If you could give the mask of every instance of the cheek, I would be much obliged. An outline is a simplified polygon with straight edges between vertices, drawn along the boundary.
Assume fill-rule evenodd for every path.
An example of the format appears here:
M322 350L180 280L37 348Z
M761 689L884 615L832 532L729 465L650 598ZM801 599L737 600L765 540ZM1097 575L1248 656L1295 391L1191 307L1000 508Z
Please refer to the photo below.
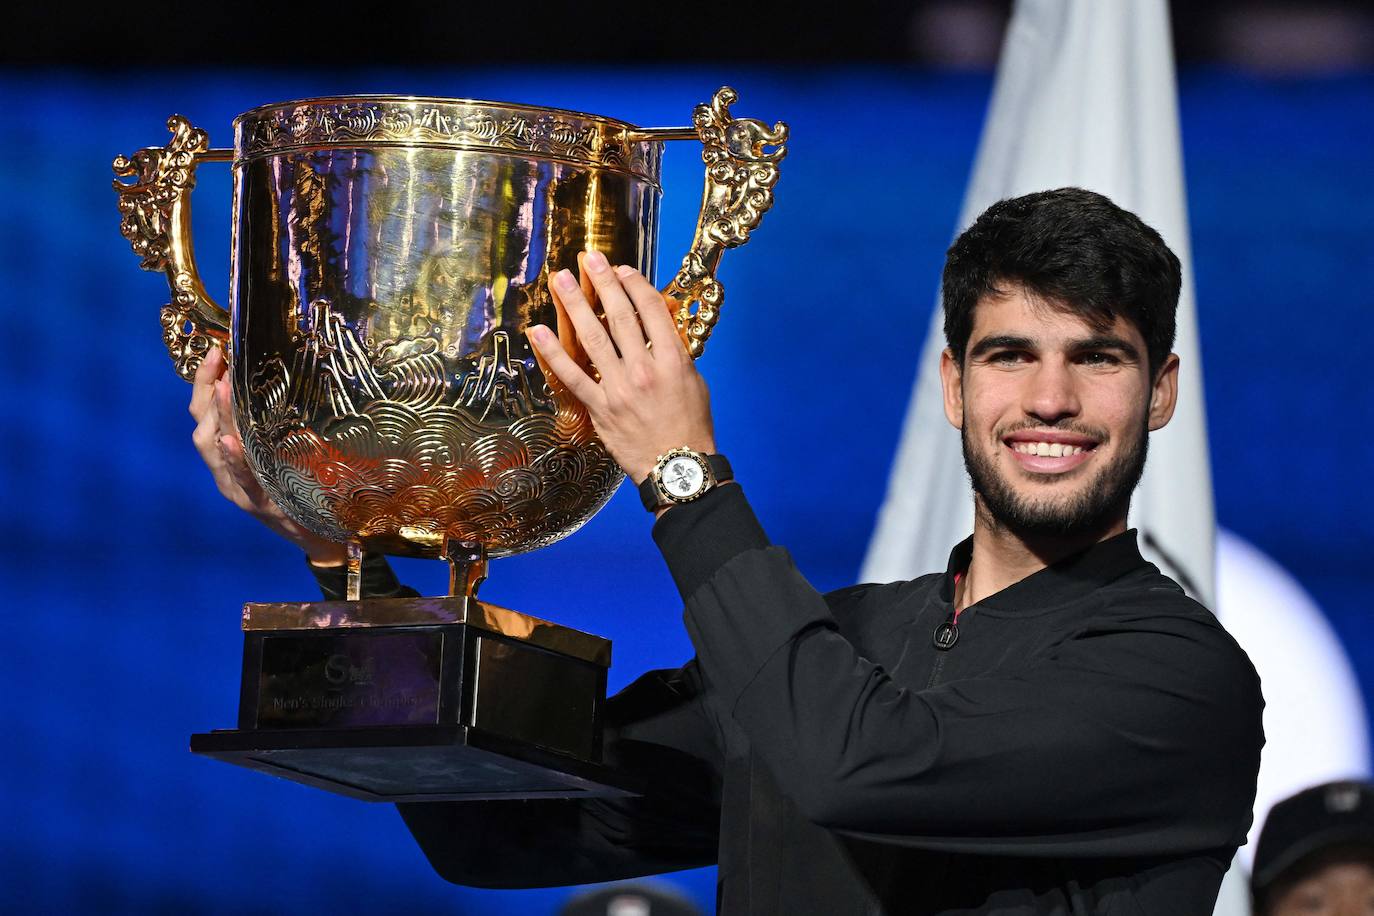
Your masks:
M1011 385L983 382L965 387L964 394L964 410L965 432L981 438L988 436L1020 418L1015 391Z
M1086 388L1082 401L1082 419L1089 424L1106 430L1113 439L1130 439L1143 433L1149 414L1149 391L1139 384L1120 384Z
M1147 434L1146 426L1148 419L1148 404L1129 405L1113 414L1105 421L1104 425L1108 425L1112 438L1121 441L1136 441Z

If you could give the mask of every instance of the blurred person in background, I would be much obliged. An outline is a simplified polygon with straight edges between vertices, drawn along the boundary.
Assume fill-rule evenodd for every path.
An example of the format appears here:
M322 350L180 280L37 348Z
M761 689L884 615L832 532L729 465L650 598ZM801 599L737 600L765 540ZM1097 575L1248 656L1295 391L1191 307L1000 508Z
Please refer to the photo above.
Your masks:
M1268 815L1257 842L1251 885L1255 916L1374 916L1374 785L1365 782L1337 781L1309 788L1275 805Z

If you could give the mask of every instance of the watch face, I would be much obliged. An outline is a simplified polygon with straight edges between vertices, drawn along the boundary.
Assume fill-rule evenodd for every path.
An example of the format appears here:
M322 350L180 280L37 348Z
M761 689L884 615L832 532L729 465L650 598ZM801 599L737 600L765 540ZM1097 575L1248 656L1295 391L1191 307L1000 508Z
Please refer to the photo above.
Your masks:
M661 488L671 499L684 500L692 498L704 488L705 478L702 466L694 459L684 456L675 456L664 465L661 477Z

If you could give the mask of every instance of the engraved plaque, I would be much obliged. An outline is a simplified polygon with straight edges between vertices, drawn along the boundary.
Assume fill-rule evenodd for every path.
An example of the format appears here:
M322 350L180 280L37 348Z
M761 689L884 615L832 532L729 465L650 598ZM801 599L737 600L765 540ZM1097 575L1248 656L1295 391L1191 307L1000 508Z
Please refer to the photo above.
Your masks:
M394 633L270 635L263 639L256 724L260 728L344 727L387 725L433 724L438 721L443 632L408 632Z

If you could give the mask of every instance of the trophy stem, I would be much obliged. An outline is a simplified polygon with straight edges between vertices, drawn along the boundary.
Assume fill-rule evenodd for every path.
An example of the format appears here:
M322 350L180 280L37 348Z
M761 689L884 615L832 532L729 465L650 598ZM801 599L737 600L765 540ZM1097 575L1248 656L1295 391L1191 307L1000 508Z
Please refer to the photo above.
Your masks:
M449 595L457 597L476 597L477 591L487 574L487 559L485 550L480 543L450 539L445 540L443 556L450 566L450 576Z
M352 601L357 601L361 599L363 547L357 540L349 540L346 545L347 553L347 566L346 599Z

